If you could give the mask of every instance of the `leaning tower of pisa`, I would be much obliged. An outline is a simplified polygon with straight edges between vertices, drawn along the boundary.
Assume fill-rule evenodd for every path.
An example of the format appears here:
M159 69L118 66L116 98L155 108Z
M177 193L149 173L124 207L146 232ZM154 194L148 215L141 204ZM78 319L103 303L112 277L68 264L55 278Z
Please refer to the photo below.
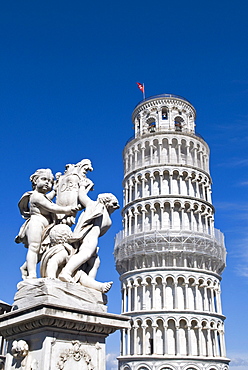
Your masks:
M123 331L121 338L121 352L119 358L119 370L227 370L229 361L226 357L224 334L224 317L222 313L220 294L220 276L225 267L226 254L223 234L214 228L214 209L211 199L211 179L209 171L209 147L201 136L195 132L195 122L196 112L190 102L180 96L164 94L145 99L135 107L132 117L135 131L134 137L127 142L123 152L124 168L124 186L123 230L116 236L115 253L116 268L120 276L122 288L122 313L131 317L131 328Z

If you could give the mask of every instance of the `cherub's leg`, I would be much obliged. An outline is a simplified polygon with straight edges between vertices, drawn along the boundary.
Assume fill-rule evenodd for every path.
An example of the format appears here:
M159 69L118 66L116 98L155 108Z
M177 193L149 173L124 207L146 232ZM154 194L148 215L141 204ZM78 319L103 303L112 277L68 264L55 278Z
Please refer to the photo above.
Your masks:
M96 281L96 280L89 276L83 271L81 271L81 275L79 281L81 285L106 293L109 291L113 283L114 282L106 282L104 283Z
M36 270L38 259L38 255L41 243L41 238L42 232L44 228L43 224L39 223L36 218L35 222L30 221L28 227L26 234L28 242L28 250L26 258L26 261L28 274L27 278L29 279L37 277Z
M66 250L61 250L61 251L57 253L52 257L49 260L47 264L46 275L48 278L52 278L53 279L57 278L57 275L59 267L63 264L65 264L66 259L68 256L68 254Z
M22 279L25 280L27 278L28 274L27 269L27 264L25 260L24 264L20 267L20 270L22 275Z
M97 272L100 265L100 259L98 255L95 255L88 261L89 265L86 272L88 275L94 279L96 278Z
M38 260L38 254L34 249L39 248L39 244L35 243L36 244L32 243L34 244L29 245L29 247L26 258L28 275L27 277L28 279L35 278L37 277L36 268Z
M78 253L77 253L71 257L59 276L59 278L63 281L69 282L73 282L72 276L76 270L80 267L91 258L95 251L97 246L99 234L100 234L100 228L98 227L93 227L90 232L86 235L80 248Z

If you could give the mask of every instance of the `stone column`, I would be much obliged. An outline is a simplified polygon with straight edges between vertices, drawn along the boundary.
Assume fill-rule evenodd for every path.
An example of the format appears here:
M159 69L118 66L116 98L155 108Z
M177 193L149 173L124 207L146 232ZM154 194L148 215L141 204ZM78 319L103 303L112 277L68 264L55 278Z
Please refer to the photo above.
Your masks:
M179 331L179 327L180 326L176 325L175 341L175 351L176 349L175 353L176 351L175 355L178 356L180 355L180 342Z
M121 332L121 355L125 356L126 354L126 342L125 337L126 333L125 335L126 330L124 329L122 329Z
M137 165L137 161L138 163L137 158L138 151L136 147L134 150L134 169Z
M129 184L129 201L130 203L133 199L132 198L132 189L133 183L132 185L132 181L130 178L129 182L128 186Z
M131 291L132 287L130 281L128 281L127 286L127 295L128 301L127 308L127 312L130 312L131 310Z
M209 327L205 330L207 330L207 353L208 357L210 357L214 354L212 354L212 349L211 336L210 329Z
M150 149L150 164L154 163L153 162L153 145L150 141L149 145Z
M131 345L130 334L131 330L129 327L127 330L127 355L130 355L131 353Z
M134 311L137 311L137 294L138 284L136 283L134 283L133 288L134 286L133 290L134 288Z
M146 328L147 326L145 325L140 326L142 327L142 355L146 355Z
M177 286L178 286L177 282L174 282L174 309L178 309L178 301Z
M144 166L145 162L145 148L143 145L141 148L142 154L141 152L142 160L141 166Z
M191 356L192 354L192 349L191 334L191 327L189 326L187 326L187 331L188 347L188 355Z
M123 283L123 313L127 312L127 292L126 285L127 284Z
M154 195L154 178L153 174L150 175L151 189L150 194L151 196Z
M145 230L145 219L146 209L144 208L142 208L141 212L142 210L142 232L146 231Z
M138 229L137 231L137 218L139 213L136 209L134 212L134 233L137 233Z
M163 348L164 354L164 355L168 354L168 346L167 331L168 327L166 324L164 327L164 340L163 345L164 343L164 350Z
M218 340L217 333L217 329L214 329L214 356L218 357L219 355L219 351Z
M153 324L155 325L152 325L153 337L153 354L157 354L157 344L156 331L157 325Z
M153 309L157 308L155 306L155 290L156 284L155 282L151 282L152 287L152 291L151 304L151 308Z
M177 148L178 150L178 163L181 164L181 143L178 142Z
M150 209L151 213L151 228L152 230L155 229L154 221L154 217L155 209L152 205Z
M185 309L188 310L189 308L189 304L188 289L188 283L184 283L185 297Z
M138 328L139 327L135 326L133 328L133 334L134 332L133 339L133 354L136 355L137 355L137 332Z
M144 174L141 179L142 185L142 191L141 198L145 197L145 182L146 180Z
M142 285L142 310L145 310L146 308L146 289L147 283L142 282L144 283L140 284Z
M160 184L159 195L163 194L162 190L163 186L163 173L160 172L160 176L159 174L160 178Z

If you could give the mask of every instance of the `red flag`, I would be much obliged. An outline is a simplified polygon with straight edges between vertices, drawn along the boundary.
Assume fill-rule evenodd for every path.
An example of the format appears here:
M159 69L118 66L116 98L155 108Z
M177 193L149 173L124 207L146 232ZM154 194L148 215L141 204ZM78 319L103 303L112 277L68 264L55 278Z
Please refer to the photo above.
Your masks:
M137 85L140 90L144 93L144 84L142 84L138 82L136 82Z

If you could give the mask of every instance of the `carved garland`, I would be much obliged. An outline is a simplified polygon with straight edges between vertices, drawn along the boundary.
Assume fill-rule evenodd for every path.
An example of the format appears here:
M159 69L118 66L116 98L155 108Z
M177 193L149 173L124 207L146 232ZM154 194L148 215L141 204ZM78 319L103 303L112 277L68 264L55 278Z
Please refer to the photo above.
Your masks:
M78 341L72 341L73 348L65 351L62 354L61 352L60 358L57 364L57 368L60 370L63 370L66 362L69 358L73 358L74 360L78 362L79 361L83 358L87 365L87 368L90 370L94 370L95 368L91 362L91 358L87 352L82 348L80 347L82 346L80 342Z

